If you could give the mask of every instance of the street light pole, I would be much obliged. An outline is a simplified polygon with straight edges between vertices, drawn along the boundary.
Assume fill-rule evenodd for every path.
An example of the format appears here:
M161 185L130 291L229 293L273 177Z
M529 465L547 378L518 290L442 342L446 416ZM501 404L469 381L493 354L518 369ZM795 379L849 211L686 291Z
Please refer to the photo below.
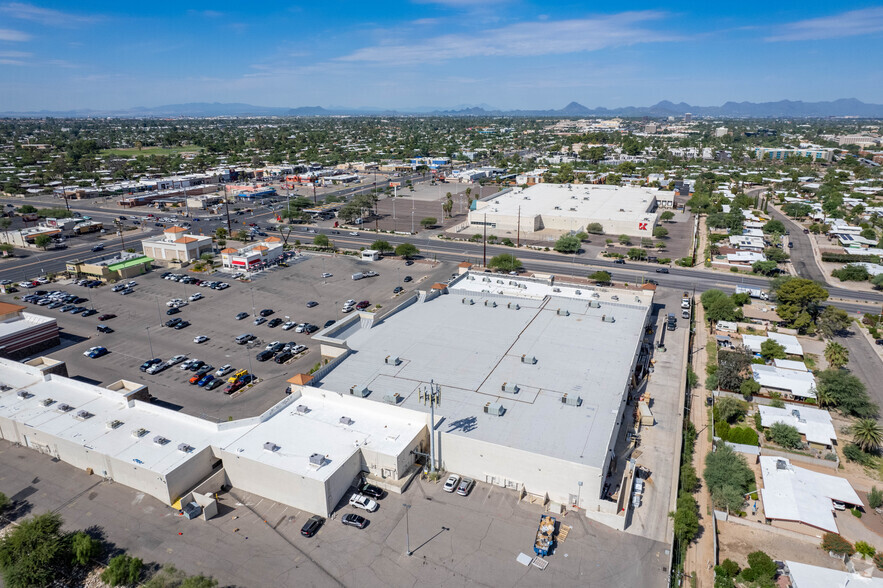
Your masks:
M406 521L406 555L411 556L413 552L410 550L409 537L409 511L412 505L408 504L403 504L406 510L406 515L405 513Z
M152 349L152 345L149 333L149 327L146 327L146 329L148 340L150 352L150 357L153 358L154 356Z

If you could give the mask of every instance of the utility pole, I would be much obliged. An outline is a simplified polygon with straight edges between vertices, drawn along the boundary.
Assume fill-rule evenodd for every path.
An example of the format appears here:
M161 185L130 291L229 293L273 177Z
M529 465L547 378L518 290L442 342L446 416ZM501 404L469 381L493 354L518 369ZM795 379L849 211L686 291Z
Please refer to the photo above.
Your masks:
M316 187L316 183L315 180L312 184L314 200L314 204L317 204Z
M224 194L224 201L226 213L226 217L228 233L228 238L232 238L232 232L230 216L229 209L229 203L227 198L226 187L225 185Z
M412 551L410 550L409 539L409 519L408 515L411 505L409 504L403 504L406 510L406 554L411 557Z
M149 333L149 327L146 327L147 336L149 345L150 353L150 357L153 358L154 356L152 349L152 345Z
M114 221L117 226L119 237L120 235L121 242L121 246L125 248L125 245L123 235L122 223L118 219Z
M483 267L487 268L487 260L486 256L487 252L486 250L487 240L487 226L486 213L484 216L484 227L483 250Z
M517 239L516 248L520 247L520 211L521 207L519 204L518 211L517 232Z

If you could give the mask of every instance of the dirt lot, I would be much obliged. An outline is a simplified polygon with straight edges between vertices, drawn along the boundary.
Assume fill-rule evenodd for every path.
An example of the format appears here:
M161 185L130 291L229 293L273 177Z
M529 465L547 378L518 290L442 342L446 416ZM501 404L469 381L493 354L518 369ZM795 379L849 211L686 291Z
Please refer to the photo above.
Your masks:
M719 524L719 543L721 560L728 558L736 562L743 567L747 564L747 557L749 553L760 550L766 553L775 560L790 560L843 571L844 567L840 561L832 558L818 547L820 541L810 537L803 541L734 524L723 522Z

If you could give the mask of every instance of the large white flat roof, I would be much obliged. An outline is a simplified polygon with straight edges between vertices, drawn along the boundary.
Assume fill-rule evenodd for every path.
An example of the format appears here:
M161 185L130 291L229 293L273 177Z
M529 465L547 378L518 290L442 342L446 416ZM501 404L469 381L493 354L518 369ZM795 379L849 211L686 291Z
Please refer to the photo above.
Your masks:
M764 488L760 491L766 518L801 522L817 528L836 533L838 532L834 517L832 499L854 505L862 505L861 500L847 480L835 476L824 474L793 466L788 459L771 456L760 456L760 462Z
M655 214L650 212L655 206L655 199L660 192L653 188L583 184L547 184L543 183L524 188L519 188L477 203L475 214L483 213L516 216L520 213L522 217L527 218L539 215L550 216L571 217L575 219L612 220L633 220L637 218L649 220L655 219ZM663 192L671 197L672 192Z
M4 322L0 322L0 339L48 323L52 323L56 322L55 318L35 314L28 312L22 312L20 319L9 320Z
M449 293L421 303L417 302L371 327L346 331L346 343L353 352L315 385L323 390L347 393L354 386L371 390L368 400L382 402L385 396L399 394L398 406L426 413L430 410L420 398L419 391L431 381L441 386L442 402L435 412L440 431L601 468L636 356L640 349L644 324L652 302L652 292L588 288L558 285L554 287L523 279L469 272L451 285ZM483 412L487 404L502 404L506 414L497 416ZM580 407L561 402L564 395L583 398ZM503 384L516 384L518 393L502 391ZM522 363L522 355L537 357L537 364ZM386 364L386 356L399 357L399 365ZM510 282L525 284L526 288L511 287ZM603 322L602 316L613 317L616 322Z
M883 579L863 576L859 574L796 562L785 560L793 588L883 588Z

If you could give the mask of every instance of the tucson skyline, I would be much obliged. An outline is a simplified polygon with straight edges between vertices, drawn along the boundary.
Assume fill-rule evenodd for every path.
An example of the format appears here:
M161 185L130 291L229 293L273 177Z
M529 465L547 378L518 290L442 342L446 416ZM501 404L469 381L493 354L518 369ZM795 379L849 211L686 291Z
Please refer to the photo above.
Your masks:
M236 8L207 3L187 8L172 2L125 5L103 1L34 3L0 1L0 75L4 81L0 111L115 109L189 102L240 102L270 106L322 105L327 107L408 109L447 108L486 104L502 109L560 108L573 100L590 107L647 106L662 100L714 106L728 101L831 100L847 97L878 104L883 93L883 69L871 66L866 50L883 36L883 7L854 2L848 10L810 3L704 5L699 12L692 3L653 4L642 2L592 8L577 2L552 3L499 0L422 0L413 2L251 3Z

